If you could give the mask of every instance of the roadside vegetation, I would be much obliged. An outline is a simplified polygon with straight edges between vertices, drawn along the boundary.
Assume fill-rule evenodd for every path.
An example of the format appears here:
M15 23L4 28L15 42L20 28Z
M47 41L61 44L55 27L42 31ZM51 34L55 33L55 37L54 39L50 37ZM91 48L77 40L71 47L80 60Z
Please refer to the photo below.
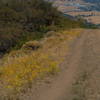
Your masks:
M67 42L77 36L78 36L81 31L80 29L73 29L72 31L72 28L80 28L85 27L85 22L82 20L77 20L71 19L67 17L64 17L62 13L58 11L57 10L56 8L52 7L52 4L42 0L0 0L0 53L10 52L4 56L0 61L0 92L1 90L0 96L0 100L19 100L17 95L17 98L15 98L16 93L18 93L22 91L26 86L31 87L31 85L35 80L43 78L46 76L55 74L60 71L59 65L64 59L65 54L68 49L67 46Z
M59 66L64 60L66 53L68 50L68 44L67 46L68 41L71 41L72 39L80 34L81 30L76 30L62 31L58 32L48 33L47 36L40 41L34 41L28 42L22 46L23 47L19 50L13 51L11 52L2 59L3 60L1 65L0 66L0 91L2 91L0 94L0 99L2 100L7 99L12 100L16 100L21 97L17 94L21 92L25 89L27 90L28 88L32 87L34 83L37 80L42 80L46 77L48 77L57 74L60 70L60 66ZM6 97L5 95L6 93Z
M41 38L49 31L54 31L66 28L69 29L69 28L84 27L84 21L80 20L76 21L66 17L64 17L62 13L58 11L57 10L56 8L52 7L52 4L42 0L0 0L0 53L3 52L1 53L5 52L4 53L14 49L18 49L26 42L32 40L37 40Z

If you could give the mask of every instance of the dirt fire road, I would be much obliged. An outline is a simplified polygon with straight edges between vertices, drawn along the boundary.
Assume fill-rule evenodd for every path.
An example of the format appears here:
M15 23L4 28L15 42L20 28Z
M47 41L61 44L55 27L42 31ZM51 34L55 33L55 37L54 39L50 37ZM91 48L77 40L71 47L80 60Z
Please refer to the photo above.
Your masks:
M77 38L70 46L70 52L66 58L66 59L61 66L64 67L63 70L56 80L53 82L52 83L49 87L46 88L41 92L37 94L39 95L34 98L35 97L31 97L28 99L33 100L100 100L100 30L84 30L80 37Z

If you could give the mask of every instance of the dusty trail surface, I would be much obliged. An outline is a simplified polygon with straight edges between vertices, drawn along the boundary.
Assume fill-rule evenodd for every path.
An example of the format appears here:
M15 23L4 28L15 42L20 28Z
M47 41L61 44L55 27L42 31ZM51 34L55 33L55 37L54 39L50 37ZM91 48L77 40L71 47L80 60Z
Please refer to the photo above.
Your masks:
M49 85L43 90L39 92L36 93L39 94L34 97L34 94L32 97L32 94L27 97L24 98L24 100L100 100L100 30L84 30L84 31L81 35L81 36L76 39L70 46L70 51L67 57L66 58L65 62L60 66L63 67L63 70L57 78Z

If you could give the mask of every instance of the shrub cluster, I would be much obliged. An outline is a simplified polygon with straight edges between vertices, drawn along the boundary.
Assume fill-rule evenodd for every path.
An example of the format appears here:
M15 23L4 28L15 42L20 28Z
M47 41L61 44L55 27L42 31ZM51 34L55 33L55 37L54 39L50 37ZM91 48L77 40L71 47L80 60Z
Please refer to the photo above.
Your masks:
M52 7L52 4L47 2L43 0L0 0L0 52L5 52L9 50L14 47L15 48L19 48L27 41L41 38L44 34L45 33L50 30L58 30L58 28L62 28L66 27L68 28L79 27L83 25L82 21L77 21L64 17L63 14L58 11L57 10L55 7Z
M53 8L51 3L46 2L42 0L9 0L3 1L5 0L0 0L0 52L4 52L17 44L19 45L16 47L20 47L22 44L31 39L40 38L43 34L40 32L45 32L47 29L47 27L52 25L52 24L56 25L58 22L60 15L59 17L59 12L55 9L57 8ZM39 33L36 33L37 32Z

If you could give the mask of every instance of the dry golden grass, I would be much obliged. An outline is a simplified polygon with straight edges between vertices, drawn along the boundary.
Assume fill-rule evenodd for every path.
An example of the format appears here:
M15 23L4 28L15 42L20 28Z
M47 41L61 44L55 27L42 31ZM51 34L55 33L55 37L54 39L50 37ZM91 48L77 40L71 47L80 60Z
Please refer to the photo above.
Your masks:
M29 49L28 53L24 53L26 52L22 50L16 51L11 53L6 57L5 62L1 67L0 65L0 80L2 84L3 90L5 89L12 90L20 91L24 85L29 83L40 77L45 77L46 75L53 74L59 71L60 67L59 68L59 64L63 62L65 56L68 49L67 43L68 41L73 39L74 37L78 36L81 31L80 29L76 30L73 30L57 32L52 35L48 37L46 37L40 41L42 46L42 47L37 50L33 51L30 51ZM20 55L22 56L19 56Z

